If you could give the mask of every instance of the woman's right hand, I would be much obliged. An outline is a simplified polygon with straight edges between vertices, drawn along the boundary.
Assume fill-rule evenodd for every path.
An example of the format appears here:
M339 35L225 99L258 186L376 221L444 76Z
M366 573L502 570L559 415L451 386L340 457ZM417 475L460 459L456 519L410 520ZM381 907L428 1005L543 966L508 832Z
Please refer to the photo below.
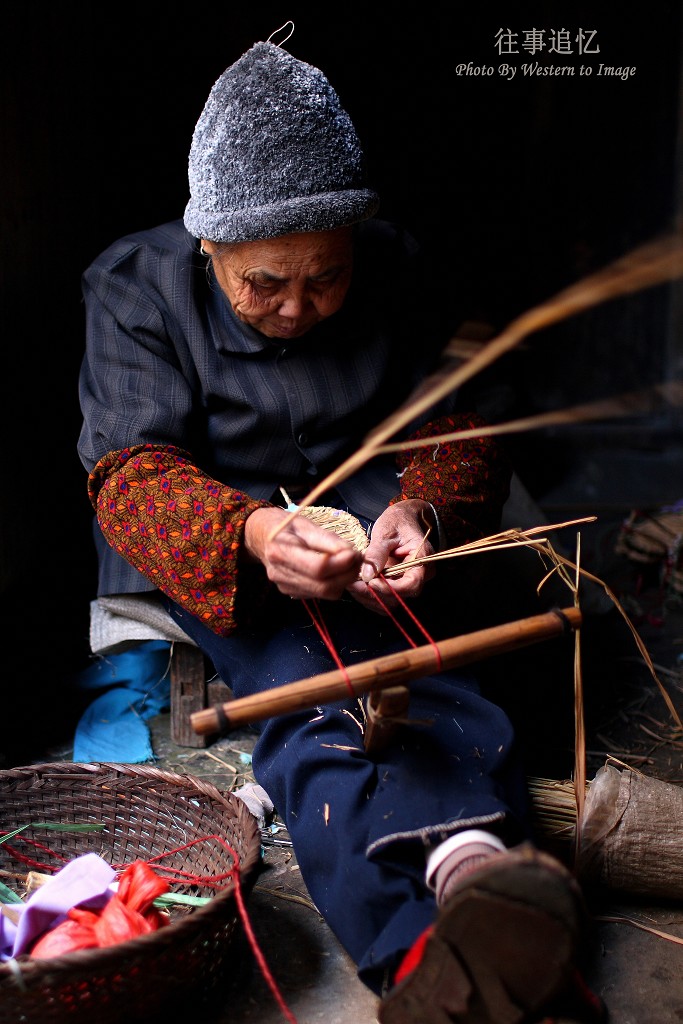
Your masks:
M302 516L293 516L288 512L274 506L255 510L246 520L244 539L245 551L248 557L262 563L270 580L282 593L294 598L339 599L349 585L358 579L363 555L348 542L334 533L319 526Z

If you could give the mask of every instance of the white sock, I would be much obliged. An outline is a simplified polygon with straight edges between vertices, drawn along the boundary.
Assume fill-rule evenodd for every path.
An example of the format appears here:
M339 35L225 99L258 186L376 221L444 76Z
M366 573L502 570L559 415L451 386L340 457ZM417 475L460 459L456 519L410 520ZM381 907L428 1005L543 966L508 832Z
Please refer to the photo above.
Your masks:
M494 854L505 851L506 847L500 839L491 833L477 829L469 829L451 836L432 850L427 860L426 875L426 884L435 892L439 905L444 902L456 879L465 869L469 870L474 868Z

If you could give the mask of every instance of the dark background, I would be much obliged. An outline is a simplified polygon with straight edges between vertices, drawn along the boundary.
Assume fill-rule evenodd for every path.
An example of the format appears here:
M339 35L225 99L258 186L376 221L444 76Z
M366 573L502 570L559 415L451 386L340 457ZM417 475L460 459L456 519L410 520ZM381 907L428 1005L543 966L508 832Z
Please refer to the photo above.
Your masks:
M104 247L124 233L181 216L187 199L187 157L193 128L215 78L253 44L292 18L296 26L286 49L325 71L358 128L385 217L403 220L427 248L433 269L427 302L447 307L455 330L464 319L482 320L498 331L515 316L676 224L680 200L681 6L661 0L644 6L579 3L410 5L402 14L394 4L326 6L292 4L229 5L206 2L177 8L152 3L16 5L2 15L2 203L3 433L1 527L5 724L39 742L55 728L55 712L67 704L71 674L88 663L88 604L94 594L95 574L84 473L75 452L80 425L76 378L84 343L79 274ZM500 420L630 391L681 375L680 287L663 286L607 304L530 339L471 384L473 402ZM649 479L679 446L680 414L658 412L631 422L527 434L506 440L529 493L541 502L561 488L569 504L618 504L619 479L610 477L588 498L581 488L582 470L599 451L651 456ZM574 53L498 56L494 34L502 27L522 35L529 28L569 30ZM574 65L574 77L523 77L521 64ZM600 54L579 56L575 41L579 29L594 31ZM637 68L628 80L597 76L599 63ZM457 75L456 67L470 62L495 68L491 77ZM662 482L670 498L683 496L674 472ZM496 70L504 61L518 68L514 81L503 80ZM578 76L581 63L594 69L590 77Z

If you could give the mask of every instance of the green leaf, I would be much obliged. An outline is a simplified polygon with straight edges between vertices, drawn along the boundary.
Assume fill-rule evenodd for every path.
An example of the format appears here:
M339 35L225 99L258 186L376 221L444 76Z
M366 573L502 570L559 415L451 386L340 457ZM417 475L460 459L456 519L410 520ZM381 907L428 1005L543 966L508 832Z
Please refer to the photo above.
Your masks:
M53 831L74 832L93 832L100 831L106 827L104 823L61 823L39 822L31 822L19 827L12 831L4 835L0 836L0 844L4 843L29 828L40 828Z
M153 905L160 909L175 905L203 906L210 902L211 897L200 897L187 894L180 894L166 893L158 897L153 901Z
M23 904L23 900L11 889L0 881L0 903L11 904Z

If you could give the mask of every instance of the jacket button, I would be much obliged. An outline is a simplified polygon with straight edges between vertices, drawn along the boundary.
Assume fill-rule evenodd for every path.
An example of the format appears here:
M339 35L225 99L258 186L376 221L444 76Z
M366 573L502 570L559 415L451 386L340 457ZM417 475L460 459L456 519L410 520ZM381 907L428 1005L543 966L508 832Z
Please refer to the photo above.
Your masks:
M299 445L304 446L308 443L308 433L303 432L298 435L297 441Z

